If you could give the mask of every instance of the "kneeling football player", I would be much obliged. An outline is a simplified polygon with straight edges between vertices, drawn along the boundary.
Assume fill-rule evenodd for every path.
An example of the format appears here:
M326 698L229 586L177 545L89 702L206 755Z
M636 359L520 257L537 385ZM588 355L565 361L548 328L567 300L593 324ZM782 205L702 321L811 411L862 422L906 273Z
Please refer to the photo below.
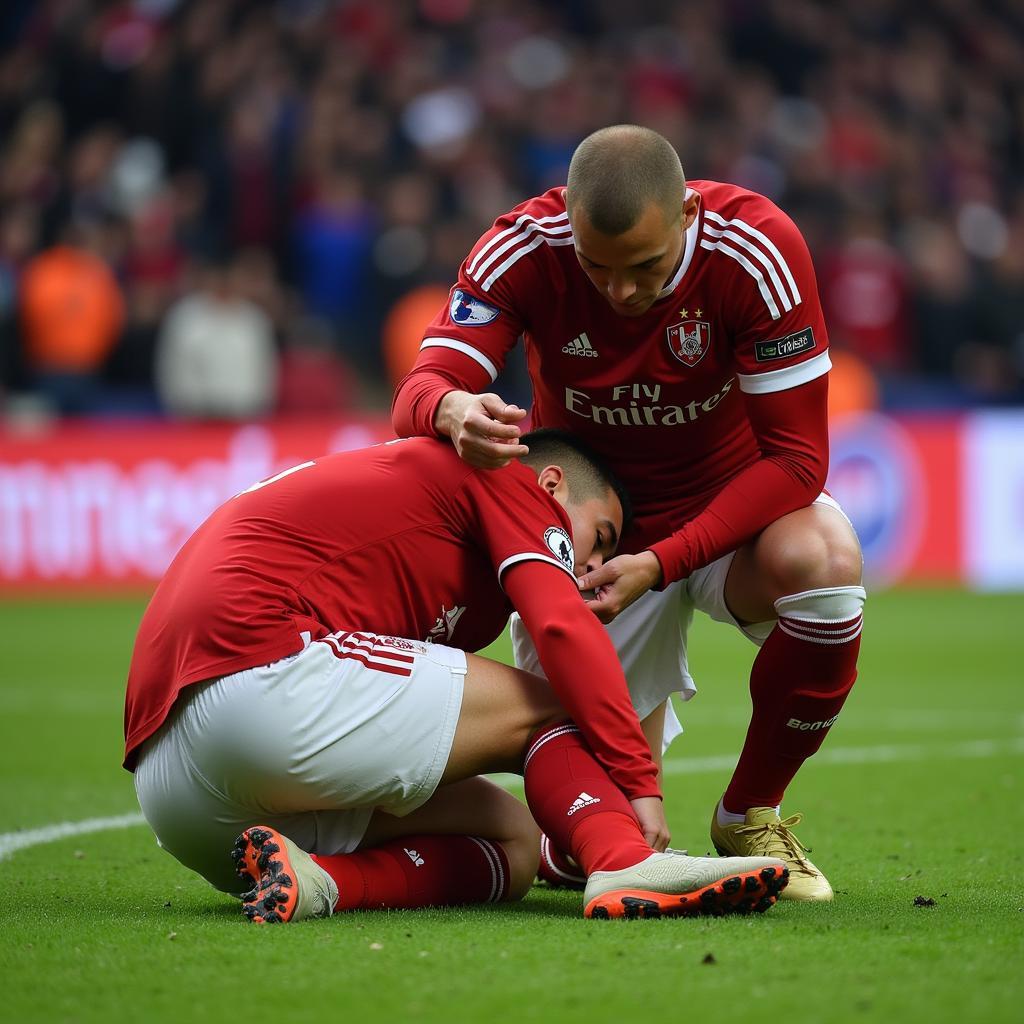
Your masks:
M182 548L158 587L140 625L127 683L125 767L133 771L140 805L161 846L224 892L240 894L252 922L292 921L355 908L403 908L521 899L538 867L538 825L578 862L587 877L583 911L587 917L658 916L765 910L788 880L783 863L768 858L693 858L666 850L669 837L655 768L609 639L581 598L574 578L611 556L623 527L625 495L590 454L568 433L539 432L529 437L530 456L499 470L473 469L442 442L421 437L308 461L252 486L217 509ZM514 607L531 633L549 681L464 652L481 649L499 635ZM499 771L523 773L529 808L479 775Z

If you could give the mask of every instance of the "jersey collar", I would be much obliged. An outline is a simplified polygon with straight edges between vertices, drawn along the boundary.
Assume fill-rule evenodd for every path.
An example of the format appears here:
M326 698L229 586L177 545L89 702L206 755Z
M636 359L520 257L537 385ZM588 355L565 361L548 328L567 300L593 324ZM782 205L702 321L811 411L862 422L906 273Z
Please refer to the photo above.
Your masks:
M685 240L683 257L678 268L673 276L659 294L655 301L659 301L671 295L676 290L686 273L695 252L700 231L700 223L702 216L702 209L698 207L698 212L693 222L685 233ZM685 198L688 199L696 193L699 201L700 197L694 189L687 187Z

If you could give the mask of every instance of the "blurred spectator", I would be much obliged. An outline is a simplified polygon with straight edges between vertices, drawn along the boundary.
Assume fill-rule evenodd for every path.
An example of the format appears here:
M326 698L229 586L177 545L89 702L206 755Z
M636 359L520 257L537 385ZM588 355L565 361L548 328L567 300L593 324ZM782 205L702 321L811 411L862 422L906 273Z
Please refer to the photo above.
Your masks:
M103 367L120 334L124 318L124 301L115 277L104 261L84 244L94 229L69 230L66 241L38 255L25 268L20 281L20 320L25 347L25 364L35 387L62 413L79 414L97 411Z
M421 287L410 292L394 304L383 325L382 334L382 347L390 385L394 388L411 369L418 353L425 329L449 302L449 290L440 285Z
M358 385L356 377L335 352L332 334L323 324L311 319L294 324L294 333L287 337L279 368L277 410L281 415L295 416L333 413L352 406L355 402Z
M24 360L18 332L18 300L21 276L25 264L37 247L39 234L38 218L34 207L26 203L10 207L0 215L0 396L5 391L26 387Z
M374 225L373 211L365 196L365 187L356 175L349 173L330 173L318 181L315 193L307 207L296 219L294 237L296 272L301 294L310 313L334 324L343 336L343 347L372 363L376 360L377 338L365 336L367 307L365 289Z
M886 239L883 227L877 218L869 218L850 225L838 249L822 260L819 269L819 286L831 342L839 348L849 348L881 372L906 372L913 364L915 354L912 350L908 320L909 286L905 264L898 251Z
M261 416L272 410L276 398L277 356L271 321L265 313L239 293L237 270L225 265L210 265L203 270L198 288L175 303L168 312L156 343L156 387L165 410L174 416L192 418L242 419Z
M926 223L914 227L909 247L916 287L914 316L916 323L918 344L915 363L920 373L934 382L954 382L958 375L956 371L965 346L976 341L979 328L970 263L951 226Z
M876 378L867 364L857 356L848 351L838 349L831 352L832 368L829 375L828 410L830 419L864 414L877 408L879 400L879 389Z
M993 260L978 289L976 342L963 352L958 371L977 395L998 400L1018 398L1024 390L1024 216L1018 216L1016 224L1009 232L1002 253Z

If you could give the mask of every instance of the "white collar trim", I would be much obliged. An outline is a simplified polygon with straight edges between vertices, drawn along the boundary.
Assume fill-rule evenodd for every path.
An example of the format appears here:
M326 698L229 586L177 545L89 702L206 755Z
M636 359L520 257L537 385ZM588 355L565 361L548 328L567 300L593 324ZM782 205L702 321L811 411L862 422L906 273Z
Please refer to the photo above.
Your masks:
M677 288L688 269L697 246L700 229L701 211L698 209L698 214L685 233L685 244L683 257L678 268L673 277L659 293L656 301L671 295ZM695 194L695 190L688 187L684 198L688 199Z

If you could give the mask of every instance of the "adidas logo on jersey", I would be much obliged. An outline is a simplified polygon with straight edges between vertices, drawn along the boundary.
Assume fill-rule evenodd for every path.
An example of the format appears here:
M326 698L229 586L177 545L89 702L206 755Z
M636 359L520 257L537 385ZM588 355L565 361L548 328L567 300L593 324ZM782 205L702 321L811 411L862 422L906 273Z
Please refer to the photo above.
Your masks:
M580 793L578 797L573 802L567 812L567 816L571 816L586 807L601 802L599 798L595 798L584 791Z
M593 347L586 333L587 332L583 332L560 349L565 354L589 358L596 358L600 355Z

